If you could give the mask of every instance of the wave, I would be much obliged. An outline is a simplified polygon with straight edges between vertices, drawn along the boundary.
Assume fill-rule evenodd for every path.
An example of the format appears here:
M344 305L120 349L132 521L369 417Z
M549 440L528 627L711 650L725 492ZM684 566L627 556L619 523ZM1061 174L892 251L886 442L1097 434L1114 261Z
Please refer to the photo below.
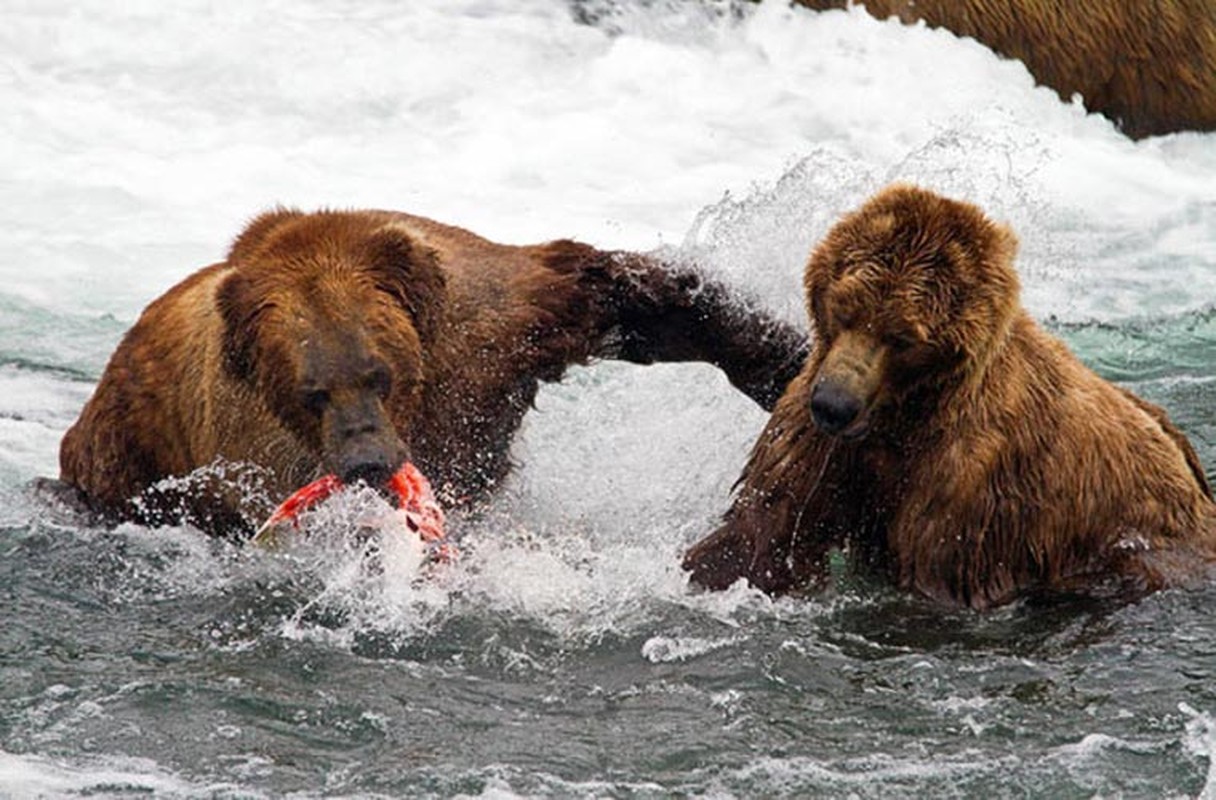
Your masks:
M1066 322L1051 318L1045 321L1046 326L1066 341L1085 360L1108 379L1124 382L1165 381L1209 382L1216 379L1216 305L1190 311L1131 319L1115 323L1097 320Z

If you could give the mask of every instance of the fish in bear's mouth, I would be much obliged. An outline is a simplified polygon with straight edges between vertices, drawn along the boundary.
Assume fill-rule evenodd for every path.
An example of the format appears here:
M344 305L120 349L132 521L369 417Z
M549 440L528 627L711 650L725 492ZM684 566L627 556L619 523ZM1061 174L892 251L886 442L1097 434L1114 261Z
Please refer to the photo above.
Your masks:
M429 545L433 545L436 558L442 561L452 560L457 552L446 540L444 512L435 497L428 479L408 460L388 479L383 488L391 498L395 498L404 514L406 528ZM320 503L346 486L337 475L328 474L302 487L293 493L278 506L253 536L252 541L259 546L273 547L277 543L279 530L286 522L297 526L299 514Z

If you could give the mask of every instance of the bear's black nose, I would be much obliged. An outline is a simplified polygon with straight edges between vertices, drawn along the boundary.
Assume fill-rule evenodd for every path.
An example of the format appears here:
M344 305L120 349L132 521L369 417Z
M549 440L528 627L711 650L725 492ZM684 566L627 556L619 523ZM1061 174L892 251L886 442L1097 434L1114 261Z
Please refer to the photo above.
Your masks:
M361 481L372 487L379 487L387 482L395 470L392 466L382 461L358 461L343 465L341 476L344 483L353 484Z
M862 410L862 403L856 396L833 381L824 380L818 383L813 390L810 403L813 419L817 427L826 434L833 435L841 432L857 419Z

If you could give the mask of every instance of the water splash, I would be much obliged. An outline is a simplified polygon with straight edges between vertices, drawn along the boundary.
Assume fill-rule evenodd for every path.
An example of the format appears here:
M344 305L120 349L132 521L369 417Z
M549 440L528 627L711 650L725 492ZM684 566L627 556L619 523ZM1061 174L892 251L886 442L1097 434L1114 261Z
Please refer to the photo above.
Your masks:
M290 564L292 571L309 578L312 586L303 602L284 623L283 634L290 638L305 638L321 628L329 639L340 631L339 640L349 642L352 635L368 629L395 628L412 631L425 630L448 605L448 589L459 566L434 561L426 543L405 524L404 512L391 506L375 489L359 486L343 490L315 508L300 514L297 530L285 532L274 555Z
M1216 723L1210 713L1198 711L1187 703L1179 703L1178 708L1187 717L1185 745L1189 753L1208 760L1208 769L1203 788L1197 796L1198 800L1216 800Z

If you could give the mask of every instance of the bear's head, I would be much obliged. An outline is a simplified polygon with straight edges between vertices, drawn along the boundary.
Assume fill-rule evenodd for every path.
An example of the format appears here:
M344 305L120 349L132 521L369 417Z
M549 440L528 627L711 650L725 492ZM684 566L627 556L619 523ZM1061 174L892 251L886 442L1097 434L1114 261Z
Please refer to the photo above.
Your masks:
M409 420L418 414L426 372L425 354L436 333L444 302L444 276L433 252L419 245L386 214L326 211L312 214L280 209L257 218L236 241L227 260L234 269L219 287L217 301L224 325L224 368L231 377L256 395L303 447L300 457L314 460L323 471L339 475L346 482L381 484L409 458Z
M812 254L805 272L806 298L817 341L807 369L812 369L810 402L813 420L821 432L853 439L863 437L890 410L915 397L933 403L936 393L979 375L1007 336L1019 307L1019 281L1012 265L1017 245L1012 231L987 219L979 209L905 184L887 188L836 224Z

